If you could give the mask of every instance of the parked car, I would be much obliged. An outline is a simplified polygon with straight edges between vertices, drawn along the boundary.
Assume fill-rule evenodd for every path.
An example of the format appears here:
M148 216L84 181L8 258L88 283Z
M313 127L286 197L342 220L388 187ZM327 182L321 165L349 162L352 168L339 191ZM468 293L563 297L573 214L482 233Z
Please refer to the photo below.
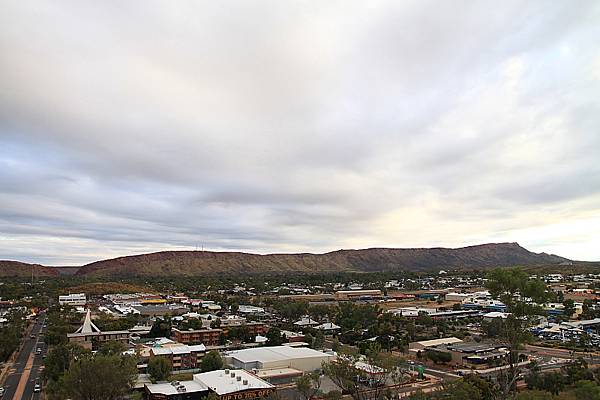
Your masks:
M3 397L5 390L3 387L0 387L0 397Z

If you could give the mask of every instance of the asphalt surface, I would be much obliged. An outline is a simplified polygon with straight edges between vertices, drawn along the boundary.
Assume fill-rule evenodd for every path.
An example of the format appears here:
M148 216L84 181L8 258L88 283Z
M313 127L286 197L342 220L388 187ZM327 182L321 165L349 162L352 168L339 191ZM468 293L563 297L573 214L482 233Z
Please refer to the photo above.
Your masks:
M46 318L45 314L41 314L29 333L23 340L22 346L15 362L11 368L4 383L5 393L2 400L8 399L21 400L39 399L41 392L34 392L34 388L36 380L41 384L42 383L40 367L43 363L42 354L45 354L46 348L43 338L40 334L42 330L42 326ZM42 349L41 354L36 354L37 347ZM34 334L35 338L29 336Z

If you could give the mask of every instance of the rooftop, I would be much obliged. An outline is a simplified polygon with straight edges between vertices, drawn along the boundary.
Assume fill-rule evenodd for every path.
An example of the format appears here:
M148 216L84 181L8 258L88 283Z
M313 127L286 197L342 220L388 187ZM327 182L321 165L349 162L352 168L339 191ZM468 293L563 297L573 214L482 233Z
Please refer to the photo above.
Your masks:
M217 370L215 371L207 372L194 375L194 381L205 385L219 395L237 392L252 389L271 389L275 386L244 370Z
M295 358L303 358L330 357L329 354L308 348L302 347L299 348L287 346L273 346L271 347L264 347L231 351L226 353L226 356L234 358L242 362L247 363L257 361L274 361L285 360Z

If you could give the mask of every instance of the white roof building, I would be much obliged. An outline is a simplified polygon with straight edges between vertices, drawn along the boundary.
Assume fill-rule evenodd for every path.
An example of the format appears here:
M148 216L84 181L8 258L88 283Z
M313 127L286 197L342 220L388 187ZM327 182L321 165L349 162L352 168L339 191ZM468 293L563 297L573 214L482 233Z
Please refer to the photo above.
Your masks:
M333 323L329 322L313 327L316 329L324 331L330 331L339 330L341 327Z
M320 369L323 362L329 362L336 358L334 355L303 347L277 346L237 350L224 353L224 359L227 364L237 368L242 368L246 370L255 370L279 368L292 368L306 372Z
M187 381L178 381L167 383L147 384L145 385L146 391L152 395L174 396L179 394L188 393L208 392L209 390L207 386L200 382L195 380L189 380Z
M275 387L271 384L244 370L229 370L219 370L197 374L193 375L193 380L198 383L207 387L218 395L223 395L251 390L265 390L265 395L271 392Z
M416 352L441 345L446 345L450 344L459 343L463 341L455 337L448 337L444 338L415 342L409 343L409 352Z
M309 317L303 317L298 321L294 322L294 325L302 327L307 326L315 326L320 324L317 321L313 320Z

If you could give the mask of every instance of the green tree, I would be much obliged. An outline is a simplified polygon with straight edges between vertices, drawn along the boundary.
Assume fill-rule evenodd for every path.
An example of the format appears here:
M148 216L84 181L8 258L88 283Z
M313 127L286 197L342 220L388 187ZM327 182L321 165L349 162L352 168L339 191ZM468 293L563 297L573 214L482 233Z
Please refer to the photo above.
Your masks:
M319 394L320 390L321 382L321 378L319 373L315 371L316 372L308 373L296 380L296 388L299 393L304 400L309 400L315 396Z
M570 318L575 312L575 307L574 300L572 299L568 299L563 301L563 315L568 318Z
M539 390L528 390L517 394L516 399L519 400L553 400L554 396L547 392Z
M397 360L390 357L383 356L379 345L375 343L366 352L364 356L357 354L347 352L340 354L335 363L324 363L322 367L324 374L340 388L351 396L355 400L381 400L394 396L385 388L388 382L397 384L401 382L402 376L398 368L398 364ZM365 385L370 387L370 391L365 391ZM375 371L378 373L369 373Z
M220 355L216 350L212 350L205 355L202 359L201 364L201 368L202 372L207 372L220 369L223 367L223 361Z
M266 345L271 346L277 346L282 344L286 342L286 339L279 328L275 327L271 327L267 333L266 334L267 340Z
M150 331L146 337L152 338L163 337L167 337L167 338L171 336L171 321L168 317L164 319L159 317L155 321L152 326Z
M544 282L536 279L532 280L522 269L512 268L510 269L495 269L489 273L486 285L493 297L505 304L510 315L504 319L499 319L495 326L495 338L507 347L509 351L508 357L509 369L503 372L499 377L499 381L502 382L501 388L505 398L514 397L516 392L516 382L521 372L519 365L519 351L524 343L532 338L527 329L536 316L544 313L541 305L549 299L550 295Z
M121 399L128 394L132 388L137 376L137 371L135 359L129 356L112 356L97 355L93 357L84 357L80 360L73 362L65 373L49 392L51 397L58 398L63 395L73 400L114 400Z
M600 400L600 387L596 383L589 380L582 380L575 383L575 387L573 391L577 400Z
M91 352L80 346L70 343L66 344L59 344L52 348L48 353L44 361L44 379L57 381L68 368L72 362L91 355Z
M172 371L172 363L167 358L163 357L152 357L148 363L147 371L153 381L163 381L168 378Z
M98 351L100 354L105 355L120 355L128 349L126 347L123 343L113 340L105 342L101 345Z

